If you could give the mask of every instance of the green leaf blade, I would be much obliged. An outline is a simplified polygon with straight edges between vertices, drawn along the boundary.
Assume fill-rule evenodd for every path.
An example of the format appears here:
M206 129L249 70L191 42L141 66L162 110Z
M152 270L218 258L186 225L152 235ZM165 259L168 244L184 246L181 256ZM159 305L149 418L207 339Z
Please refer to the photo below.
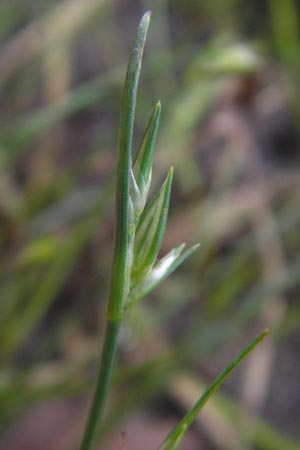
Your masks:
M269 329L266 329L248 344L231 362L213 381L207 388L189 412L184 417L173 429L159 448L158 450L176 450L185 433L197 415L217 389L222 385L225 380L230 374L251 351L264 340L269 333Z

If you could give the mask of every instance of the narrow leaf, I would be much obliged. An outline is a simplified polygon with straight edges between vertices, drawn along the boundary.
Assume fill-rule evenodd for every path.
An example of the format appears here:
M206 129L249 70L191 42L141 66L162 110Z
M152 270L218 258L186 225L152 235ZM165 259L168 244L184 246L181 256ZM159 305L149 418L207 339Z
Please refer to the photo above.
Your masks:
M152 200L146 207L142 214L137 228L134 252L134 259L132 275L132 281L136 280L143 274L150 270L155 261L160 248L166 226L169 206L171 188L173 176L173 168L171 167L168 173L165 181L157 193Z
M152 291L184 262L199 246L199 244L195 245L187 250L183 254L182 252L186 244L182 244L176 248L172 250L157 263L146 277L132 289L129 296L129 301L128 306L130 306L138 301L147 295Z
M229 375L251 351L269 334L269 330L265 329L262 333L247 345L241 352L225 369L207 388L193 407L175 427L167 437L158 450L176 450L187 429L212 395L221 385Z

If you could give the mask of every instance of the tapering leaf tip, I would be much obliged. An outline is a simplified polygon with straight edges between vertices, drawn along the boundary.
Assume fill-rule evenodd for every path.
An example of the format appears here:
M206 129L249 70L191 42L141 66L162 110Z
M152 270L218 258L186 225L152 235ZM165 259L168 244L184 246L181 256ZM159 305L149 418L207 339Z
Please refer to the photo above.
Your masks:
M150 11L146 11L143 15L139 23L139 27L143 28L147 31L150 21L152 12Z
M147 10L143 15L142 17L142 21L144 18L144 20L148 20L148 22L151 18L152 12L151 10Z
M181 265L199 246L199 244L194 245L183 253L186 243L181 243L178 247L174 248L166 255L156 263L156 264L152 269L141 282L136 285L132 287L129 298L128 306L132 305L155 289L158 285Z
M168 174L167 172L166 183L167 183L171 182L173 177L174 171L174 166L171 166L169 169Z
M168 171L166 178L161 188L161 192L162 192L166 200L166 204L168 205L170 196L173 179L174 170L174 166L171 166Z

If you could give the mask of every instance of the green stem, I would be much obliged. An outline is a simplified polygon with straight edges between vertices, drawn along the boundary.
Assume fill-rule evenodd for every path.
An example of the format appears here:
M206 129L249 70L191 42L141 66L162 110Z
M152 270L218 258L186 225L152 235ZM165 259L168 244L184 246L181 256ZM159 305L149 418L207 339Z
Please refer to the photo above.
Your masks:
M101 359L101 365L95 393L80 449L81 450L90 450L92 445L99 420L103 411L111 379L114 359L117 347L117 340L123 314L123 310L128 298L134 236L135 232L130 214L130 198L129 194L133 130L138 82L140 73L142 56L151 14L147 11L140 21L128 66L122 100L118 145L117 180L116 199L116 220L114 254L111 279L106 314L106 334Z
M116 201L116 216L115 249L109 298L107 308L107 316L108 320L117 321L121 321L123 309L127 299L129 288L130 275L132 255L131 241L133 240L134 232L132 228L132 219L130 216L130 200L129 196L132 142L135 112L137 91L142 59L143 51L150 19L150 13L146 12L142 18L138 27L135 41L132 50L127 70L121 106L121 113L118 146L117 182Z
M91 409L80 448L80 450L89 450L92 444L99 419L103 411L106 398L110 383L114 359L117 347L117 342L120 326L120 322L107 322L106 334L102 354L102 359L98 379Z

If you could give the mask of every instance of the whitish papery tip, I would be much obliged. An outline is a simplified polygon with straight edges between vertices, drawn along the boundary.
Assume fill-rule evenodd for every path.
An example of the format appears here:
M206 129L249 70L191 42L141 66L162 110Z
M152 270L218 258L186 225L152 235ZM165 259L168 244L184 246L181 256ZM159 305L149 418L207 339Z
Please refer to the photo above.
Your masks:
M153 11L149 10L147 11L146 11L142 17L142 21L147 21L149 22L151 18L152 12Z

